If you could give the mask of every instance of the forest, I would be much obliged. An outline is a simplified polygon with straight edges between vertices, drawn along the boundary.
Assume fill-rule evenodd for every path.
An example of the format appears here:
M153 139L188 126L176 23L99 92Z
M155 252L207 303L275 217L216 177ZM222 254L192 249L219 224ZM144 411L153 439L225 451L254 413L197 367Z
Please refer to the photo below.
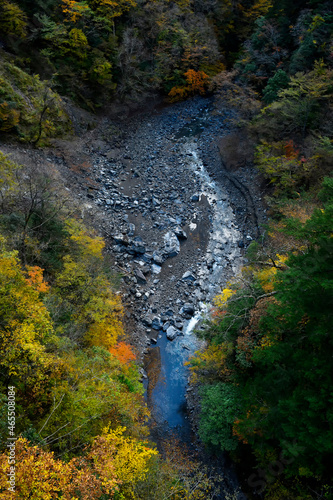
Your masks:
M241 276L235 277L211 303L211 314L198 334L206 341L206 347L188 360L191 382L200 395L199 438L212 454L227 452L239 470L243 490L250 500L333 500L332 464L333 458L333 280L333 4L326 0L137 0L0 0L0 142L44 148L56 138L75 137L75 129L68 102L99 117L112 102L138 103L156 94L171 104L199 95L212 97L216 114L226 108L232 110L232 126L245 138L252 166L260 174L269 220L260 237L249 245ZM161 454L149 437L149 412L145 403L137 353L123 329L124 312L120 292L120 276L111 272L104 239L80 221L80 210L53 171L20 165L0 150L0 497L4 499L150 500L217 499L216 478L177 442L169 442ZM15 490L10 487L11 471L8 427L15 437ZM15 395L16 427L11 426L9 412ZM232 139L223 143L229 155L233 155Z

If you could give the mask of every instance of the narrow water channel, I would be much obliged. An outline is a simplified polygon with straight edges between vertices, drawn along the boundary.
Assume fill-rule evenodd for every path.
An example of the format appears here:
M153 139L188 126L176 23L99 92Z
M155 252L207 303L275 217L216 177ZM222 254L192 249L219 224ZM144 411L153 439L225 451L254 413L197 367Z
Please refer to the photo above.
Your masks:
M177 435L180 439L188 444L192 443L193 435L187 409L185 393L188 386L189 369L184 365L191 355L203 346L203 342L199 340L193 332L193 329L201 318L201 313L198 312L188 323L186 327L183 335L178 337L171 342L167 339L166 334L161 332L158 337L156 346L152 347L147 358L147 362L152 364L151 368L147 367L150 377L155 377L152 373L154 369L157 371L152 390L150 388L151 381L149 381L146 393L146 399L152 412L152 416L153 424L157 426L159 434L165 435L171 431Z
M194 315L184 326L182 335L177 337L172 341L168 340L164 331L159 331L156 344L150 347L145 362L148 378L146 394L146 399L152 414L152 428L155 436L164 436L169 432L176 433L183 442L190 443L193 439L192 430L186 404L186 392L188 388L189 370L185 363L194 352L203 348L204 342L197 338L195 331L209 312L209 304L215 295L219 293L230 277L237 275L242 264L242 257L238 243L241 238L226 191L212 179L203 164L197 142L192 137L201 133L209 123L209 116L207 108L204 117L195 118L194 122L184 127L173 138L180 144L182 152L187 160L185 164L189 177L196 177L200 185L200 198L209 206L210 214L209 227L201 228L201 224L207 224L207 220L196 219L189 225L189 229L198 233L205 229L209 234L205 252L205 257L197 267L197 275L205 284L205 293L202 301L197 302L197 308Z
M238 273L242 265L242 249L248 233L247 207L227 183L231 175L222 169L219 155L218 140L229 131L230 111L216 113L211 99L197 97L190 100L150 112L125 125L122 143L107 154L108 160L102 160L103 168L99 167L99 180L103 182L96 202L104 207L105 212L112 211L113 218L111 231L114 239L114 250L119 268L126 273L128 310L132 311L134 318L130 332L146 352L144 363L145 373L146 400L151 413L151 433L158 447L171 432L184 443L197 443L192 431L186 401L188 388L189 370L185 364L191 356L204 345L196 336L195 330L200 327L213 299ZM168 340L167 331L171 327L173 340ZM240 211L244 212L243 223L239 216Z

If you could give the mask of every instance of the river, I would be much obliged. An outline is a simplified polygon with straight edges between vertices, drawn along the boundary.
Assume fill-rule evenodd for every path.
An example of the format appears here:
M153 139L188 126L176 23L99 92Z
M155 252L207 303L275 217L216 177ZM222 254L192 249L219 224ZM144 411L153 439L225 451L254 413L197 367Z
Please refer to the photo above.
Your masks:
M212 98L196 97L188 101L158 108L129 117L113 119L105 123L103 131L106 139L100 141L100 130L82 145L82 152L90 159L93 155L94 163L89 175L90 184L84 209L86 213L98 209L100 216L99 226L107 240L117 268L123 275L123 290L126 329L139 354L144 354L142 374L146 389L146 400L151 412L151 434L158 445L170 432L176 433L182 442L198 448L198 442L190 424L192 410L187 404L189 371L184 364L193 353L203 345L194 332L209 311L211 301L239 272L244 260L244 251L253 238L257 238L260 200L255 190L256 181L250 164L232 172L221 163L219 140L231 132L230 118L235 114L229 110L217 109ZM228 480L228 491L236 492L238 484L233 468L221 454L217 461L218 468ZM166 338L170 328L175 333L173 341ZM247 498L240 493L233 498Z
M190 104L186 103L165 109L149 117L148 123L140 124L143 130L147 126L154 130L156 141L151 143L153 150L158 149L160 153L161 170L153 169L154 174L164 176L166 151L176 152L176 157L182 168L182 176L187 179L187 187L193 184L191 192L199 194L196 201L198 209L190 210L186 218L169 210L161 210L161 204L156 204L162 217L166 214L186 231L187 238L182 244L178 255L170 258L163 264L158 279L154 281L153 295L148 298L145 309L151 312L152 316L161 320L159 327L147 328L146 332L151 339L152 345L147 349L144 363L147 376L145 397L151 412L151 427L153 438L158 444L169 434L175 435L190 446L197 440L191 425L186 396L186 392L191 390L188 385L189 371L184 362L205 344L196 337L195 331L209 312L211 301L226 285L229 280L238 276L243 262L243 247L252 240L253 228L240 227L231 201L230 184L215 180L220 176L214 175L219 165L217 151L212 139L227 131L221 116L212 114L212 105L210 101L198 98ZM169 324L170 319L181 313L182 300L177 286L182 280L180 270L184 269L180 263L185 263L195 279L187 282L186 301L194 305L194 312L191 318L182 318L182 332L172 341L168 340L163 323ZM238 491L238 484L233 467L221 455L215 464L228 478L228 490ZM167 166L169 179L164 186L164 192L184 187L178 181L174 185ZM209 152L212 159L212 149L216 159L209 173L205 153ZM142 214L129 213L129 219L137 228L137 220ZM141 185L142 170L139 166L134 184ZM165 138L165 121L174 125ZM179 119L179 111L186 112L186 123ZM141 231L140 236L145 239L149 238L147 231ZM199 249L200 258L192 251L194 246ZM235 498L247 498L239 490ZM171 227L162 223L162 231ZM132 194L127 183L126 192ZM133 144L127 148L133 153ZM156 218L150 222L156 226ZM170 273L173 279L170 287ZM168 306L171 311L168 317ZM150 158L155 159L155 153Z

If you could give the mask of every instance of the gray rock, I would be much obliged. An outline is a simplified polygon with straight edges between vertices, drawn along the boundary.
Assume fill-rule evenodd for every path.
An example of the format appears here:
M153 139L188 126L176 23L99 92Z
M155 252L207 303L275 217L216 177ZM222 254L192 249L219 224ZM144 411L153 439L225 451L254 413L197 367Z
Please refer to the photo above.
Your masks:
M135 230L135 225L133 223L129 223L128 226L128 235L130 236L134 236Z
M211 256L210 255L207 259L206 265L207 263L207 268L210 269L212 268L214 263L215 263L215 258Z
M168 257L173 257L177 255L180 251L180 246L179 241L177 237L173 232L170 231L164 235L164 254Z
M151 327L156 330L157 330L161 329L163 325L162 324L161 319L157 316L155 316L152 320L152 322Z
M118 245L120 244L116 245L113 248L116 253L121 253L126 251L126 248L122 245Z
M153 260L156 264L161 265L163 264L164 260L163 256L156 251L154 251L152 256Z
M151 327L152 325L152 318L150 314L146 314L142 320L142 323L146 326Z
M183 240L187 239L187 235L186 232L179 227L176 227L174 230L175 235L176 235L179 240Z
M166 332L166 335L169 340L174 340L181 332L178 330L173 326L169 326Z
M145 253L146 249L144 245L143 240L139 237L135 237L132 243L132 248L135 253L143 255Z
M196 281L196 277L189 271L187 271L183 274L182 279L184 281Z
M167 331L167 330L171 325L169 321L166 321L163 325L163 331Z
M138 283L145 284L146 284L147 281L144 275L140 269L135 269L134 273L138 281Z
M142 266L141 270L142 272L145 276L150 273L150 266L147 264L146 264Z
M120 233L116 233L118 234L113 235L113 239L116 244L127 245L125 246L129 245L130 241L127 235L122 234Z
M191 317L194 315L195 311L193 304L187 303L185 303L181 309L180 312L180 314L185 316L186 317Z
M158 274L160 273L162 268L160 268L162 267L156 264L152 264L151 268L151 272L154 274Z
M142 256L142 260L147 263L151 263L152 259L152 255L148 253L146 253Z
M174 313L174 310L171 308L169 308L169 309L165 311L164 315L168 317L173 317Z
M182 330L183 328L183 322L179 319L178 318L174 320L174 325L177 329Z

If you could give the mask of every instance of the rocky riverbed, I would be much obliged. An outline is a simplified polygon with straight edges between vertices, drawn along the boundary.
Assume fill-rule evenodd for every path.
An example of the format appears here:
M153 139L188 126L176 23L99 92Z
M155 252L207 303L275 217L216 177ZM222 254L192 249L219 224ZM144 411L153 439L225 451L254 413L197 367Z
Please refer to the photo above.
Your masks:
M244 258L244 251L250 242L260 235L259 225L265 220L256 176L249 163L232 172L221 161L217 141L230 132L231 111L214 111L214 100L198 97L182 103L153 109L147 113L138 113L131 117L105 118L99 121L98 127L73 141L58 141L50 150L38 151L30 149L15 150L14 158L22 162L47 162L61 173L67 186L78 200L82 210L82 216L104 236L116 271L121 273L123 296L126 314L125 323L131 340L143 362L142 374L146 389L146 399L151 410L154 435L158 438L170 429L177 430L183 440L192 441L190 418L195 426L198 402L188 383L188 373L183 363L202 345L193 333L193 329L199 327L213 297L238 273Z

